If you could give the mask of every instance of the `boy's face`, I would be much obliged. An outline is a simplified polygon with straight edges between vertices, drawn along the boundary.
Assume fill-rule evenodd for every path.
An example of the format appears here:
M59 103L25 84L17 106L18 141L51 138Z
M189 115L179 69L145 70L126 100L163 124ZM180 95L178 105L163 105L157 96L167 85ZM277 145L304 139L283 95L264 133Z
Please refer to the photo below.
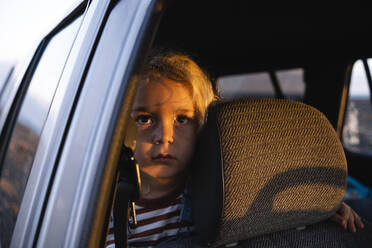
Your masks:
M134 102L131 114L132 118L136 121L138 134L136 142L135 157L142 171L155 178L162 179L174 179L183 175L192 155L196 136L197 124L195 117L195 110L190 92L184 84L168 79L162 77L150 82L140 82Z

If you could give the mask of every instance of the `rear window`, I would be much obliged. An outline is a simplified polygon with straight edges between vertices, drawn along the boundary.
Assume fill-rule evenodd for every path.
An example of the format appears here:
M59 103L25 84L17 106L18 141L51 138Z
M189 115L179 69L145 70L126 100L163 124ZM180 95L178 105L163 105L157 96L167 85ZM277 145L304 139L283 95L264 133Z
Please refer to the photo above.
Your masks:
M302 101L304 96L305 86L303 76L304 73L302 68L295 68L297 69L281 70L275 71L271 73L267 71L245 74L224 76L217 79L217 84L220 94L223 99L252 98L285 98L295 100Z

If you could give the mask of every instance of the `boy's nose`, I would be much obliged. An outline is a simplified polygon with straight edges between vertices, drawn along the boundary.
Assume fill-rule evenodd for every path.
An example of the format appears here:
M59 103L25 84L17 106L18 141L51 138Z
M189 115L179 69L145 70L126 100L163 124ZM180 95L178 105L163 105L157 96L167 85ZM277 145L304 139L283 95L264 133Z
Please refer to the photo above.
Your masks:
M174 129L173 131L174 126L174 122L173 120L171 121L165 121L159 122L155 130L153 137L153 143L156 144L172 144L174 141Z

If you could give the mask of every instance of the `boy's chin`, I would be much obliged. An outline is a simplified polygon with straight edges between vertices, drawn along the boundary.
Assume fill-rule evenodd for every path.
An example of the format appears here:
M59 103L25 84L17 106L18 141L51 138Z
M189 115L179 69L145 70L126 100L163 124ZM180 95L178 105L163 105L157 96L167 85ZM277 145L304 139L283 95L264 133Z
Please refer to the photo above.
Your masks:
M141 172L143 175L143 177L151 177L157 179L173 179L178 178L183 174L181 170L177 170L176 168L172 168L172 166L160 164L161 165L155 165L144 168L141 168Z

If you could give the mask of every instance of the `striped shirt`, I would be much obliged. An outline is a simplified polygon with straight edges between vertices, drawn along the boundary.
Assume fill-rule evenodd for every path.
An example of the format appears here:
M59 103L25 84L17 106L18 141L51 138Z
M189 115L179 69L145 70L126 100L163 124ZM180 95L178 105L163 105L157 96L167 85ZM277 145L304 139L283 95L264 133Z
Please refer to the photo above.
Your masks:
M191 233L195 230L191 222L186 220L182 220L181 216L181 212L183 208L182 199L184 197L184 193L178 191L162 198L149 200L140 200L135 203L136 216L138 224L133 228L129 227L128 234L128 243L130 247L152 247L167 239L175 236L180 233ZM109 226L109 233L106 240L106 247L111 248L115 247L113 223L111 214Z

